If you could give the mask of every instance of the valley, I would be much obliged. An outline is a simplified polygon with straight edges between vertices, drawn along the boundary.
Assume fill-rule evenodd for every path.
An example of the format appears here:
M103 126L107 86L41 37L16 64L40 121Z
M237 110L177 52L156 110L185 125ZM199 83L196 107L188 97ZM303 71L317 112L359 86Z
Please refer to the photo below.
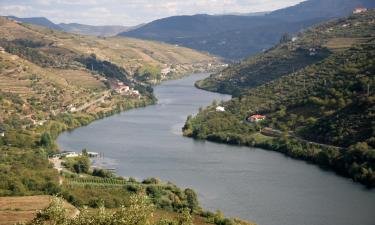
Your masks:
M103 224L126 225L254 225L303 224L307 225L354 224L373 225L375 174L375 4L372 0L306 0L293 3L262 1L257 5L244 1L160 2L100 1L29 1L30 6L21 1L4 0L0 6L0 224L43 225L47 224L70 225Z

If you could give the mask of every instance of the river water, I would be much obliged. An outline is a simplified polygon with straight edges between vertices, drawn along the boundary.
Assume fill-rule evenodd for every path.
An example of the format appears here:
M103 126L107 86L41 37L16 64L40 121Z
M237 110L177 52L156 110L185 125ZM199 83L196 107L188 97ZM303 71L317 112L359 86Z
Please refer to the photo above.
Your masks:
M275 152L254 148L231 146L203 141L198 141L181 136L181 129L187 116L196 113L200 107L206 106L214 100L228 100L229 96L196 89L193 84L197 80L204 78L208 74L195 74L187 78L165 82L155 88L155 94L159 100L158 104L125 112L94 122L87 126L63 133L57 140L61 149L79 151L83 148L104 153L104 158L96 162L108 168L115 168L119 175L141 179L149 177L158 177L165 181L170 181L184 188L190 187L197 191L202 207L212 210L221 209L226 216L237 217L250 220L262 225L375 225L375 190L369 190L347 178L343 178L302 161L292 159Z

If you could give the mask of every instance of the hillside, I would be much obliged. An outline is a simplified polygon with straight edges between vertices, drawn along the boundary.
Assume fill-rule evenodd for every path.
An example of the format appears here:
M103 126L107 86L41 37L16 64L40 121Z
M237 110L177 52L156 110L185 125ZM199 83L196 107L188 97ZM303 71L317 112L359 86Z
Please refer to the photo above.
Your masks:
M57 25L66 32L85 35L100 36L107 37L114 36L122 32L128 31L135 28L131 27L121 26L109 26L111 25L105 26L97 26L89 25L74 23L61 23Z
M62 28L58 25L56 24L44 17L39 17L21 18L13 16L6 16L7 18L21 22L26 23L28 23L32 24L46 27L51 29L58 30L62 30Z
M180 76L187 73L209 69L209 65L215 64L218 60L209 56L189 49L153 42L122 38L97 38L89 36L80 36L28 24L19 23L0 17L0 31L1 35L0 46L5 49L0 55L0 90L4 104L0 107L1 117L0 122L10 124L11 127L25 127L29 122L43 121L51 116L68 111L73 108L78 109L84 109L89 112L110 111L117 104L115 98L109 98L109 92L115 88L114 84L119 80L137 90L147 98L152 97L149 84ZM104 104L90 104L102 99ZM168 69L169 73L161 74L161 69ZM21 123L14 125L16 121ZM33 118L29 118L31 114Z
M187 47L204 51L230 59L235 60L242 59L246 57L260 52L271 47L278 42L284 33L296 33L313 24L327 19L345 16L351 13L355 7L362 6L370 8L375 7L375 2L368 0L331 0L327 1L317 0L309 0L294 6L279 10L260 16L223 15L219 16L207 15L180 16L170 17L154 21L136 29L122 33L119 35L150 40L155 40Z
M307 66L318 62L328 57L336 52L343 51L354 45L367 42L373 37L373 25L368 22L374 19L372 13L362 15L353 15L345 20L333 20L310 28L296 36L290 41L291 37L287 37L277 45L263 53L257 55L230 66L219 73L211 75L210 77L197 83L197 87L209 90L237 95L249 88L255 87L279 78L283 76L297 71Z
M375 150L374 123L375 97L374 93L375 79L375 10L366 13L339 20L329 22L308 30L300 36L299 42L290 41L279 45L269 52L247 60L242 64L249 64L249 72L244 72L240 75L241 70L233 70L224 74L234 75L237 82L232 77L227 79L232 82L228 92L232 92L236 88L241 91L239 97L220 104L226 108L225 112L215 112L216 103L201 112L194 118L189 117L184 128L185 135L197 138L227 143L261 147L281 152L293 157L307 160L336 171L341 174L363 183L370 187L375 187L375 171L374 156ZM323 53L329 53L318 59L313 59L298 61L302 56L294 56L296 49L310 49L313 42L316 49L316 57ZM253 123L245 119L254 114L266 115L266 119L258 123ZM260 82L254 84L250 82L251 78ZM212 87L218 89L215 83L211 83Z
M26 23L43 26L51 29L64 31L66 32L84 35L88 35L97 36L107 37L114 36L122 32L128 31L140 27L140 26L129 27L125 26L110 26L112 25L98 26L88 25L76 23L61 23L57 24L44 17L37 17L23 18L12 16L8 16L6 17L20 22Z
M137 107L141 107L156 102L150 84L184 75L191 72L212 69L219 61L215 58L189 49L153 42L122 38L99 38L76 35L29 24L22 23L0 17L0 144L0 196L47 195L60 194L76 206L81 203L74 200L87 193L86 186L72 190L61 184L60 176L46 158L59 150L54 141L61 132L85 125L97 119ZM118 208L121 201L125 201L134 190L103 189L97 190L94 195L82 199L86 201L99 198L106 200L107 205L115 201ZM161 69L169 69L168 73L161 74Z

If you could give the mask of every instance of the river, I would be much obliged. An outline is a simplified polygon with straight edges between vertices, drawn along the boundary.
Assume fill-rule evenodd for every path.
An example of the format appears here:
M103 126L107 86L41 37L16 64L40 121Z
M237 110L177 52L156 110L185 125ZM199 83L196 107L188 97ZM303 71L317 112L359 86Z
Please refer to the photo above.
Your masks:
M96 162L107 167L114 167L119 175L141 179L149 177L158 177L165 181L170 181L181 187L190 187L197 191L202 207L212 210L221 209L226 216L232 216L250 220L262 225L375 225L375 191L366 189L361 185L305 162L289 158L279 153L255 148L232 146L185 138L181 134L181 129L187 116L196 113L200 107L206 106L214 100L228 100L229 96L196 89L193 84L196 80L204 78L208 74L195 74L186 78L165 82L155 88L155 94L159 100L158 104L128 111L95 122L91 124L60 135L57 142L61 149L79 151L83 148L104 153L105 158Z

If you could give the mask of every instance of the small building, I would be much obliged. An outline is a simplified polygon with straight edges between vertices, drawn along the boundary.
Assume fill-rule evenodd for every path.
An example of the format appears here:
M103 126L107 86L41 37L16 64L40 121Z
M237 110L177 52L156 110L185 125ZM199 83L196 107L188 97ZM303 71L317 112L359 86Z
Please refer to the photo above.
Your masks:
M217 106L216 108L216 112L225 112L225 107L221 106Z
M75 152L64 152L60 155L67 157L65 158L72 158L80 156L81 155Z
M126 93L130 91L130 87L122 82L118 81L120 82L115 83L113 86L115 91L120 94Z
M292 42L296 42L298 39L298 37L292 37Z
M0 137L4 137L5 136L5 132L0 132Z
M140 95L139 91L137 90L132 90L132 96L137 97L141 96Z
M5 49L4 48L0 46L0 53L5 53Z
M165 68L161 70L161 75L165 76L169 74L171 72L171 68L169 67Z
M87 152L87 153L90 158L94 158L99 157L99 153L95 152Z
M367 8L362 7L358 7L354 9L353 14L358 14L363 13L367 11Z
M247 119L248 122L257 123L265 120L266 118L266 116L257 114L255 115L249 116Z

